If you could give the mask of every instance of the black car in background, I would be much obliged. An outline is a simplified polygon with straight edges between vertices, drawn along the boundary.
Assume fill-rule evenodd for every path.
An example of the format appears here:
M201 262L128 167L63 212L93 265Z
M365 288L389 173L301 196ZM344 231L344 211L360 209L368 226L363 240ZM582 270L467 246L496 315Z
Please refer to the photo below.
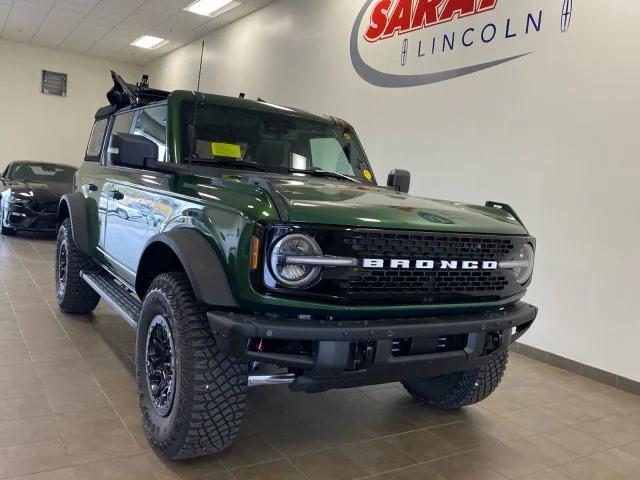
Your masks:
M57 215L58 206L61 196L72 191L76 168L71 166L49 163L24 161L10 163L0 177L0 217L1 233L5 235L13 235L20 231L45 232L55 232L58 226Z

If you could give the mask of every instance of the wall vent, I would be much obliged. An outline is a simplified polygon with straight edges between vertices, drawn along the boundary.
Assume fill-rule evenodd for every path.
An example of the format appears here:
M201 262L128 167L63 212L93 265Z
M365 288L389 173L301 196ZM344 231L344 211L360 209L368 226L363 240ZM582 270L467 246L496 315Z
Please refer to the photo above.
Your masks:
M52 71L42 70L42 81L41 90L43 94L55 95L65 97L67 96L67 74Z

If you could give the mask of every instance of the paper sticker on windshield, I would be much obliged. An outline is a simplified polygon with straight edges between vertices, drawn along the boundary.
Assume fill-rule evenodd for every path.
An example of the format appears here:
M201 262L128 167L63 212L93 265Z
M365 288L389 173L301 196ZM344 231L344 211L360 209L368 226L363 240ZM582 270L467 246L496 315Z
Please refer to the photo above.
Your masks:
M351 135L349 133L345 132L344 135L343 134L345 140L349 141L351 139Z
M238 158L242 158L241 148L239 145L233 144L222 143L212 142L211 147L212 154L217 157Z
M366 180L371 181L372 181L373 177L372 173L367 169L366 168L363 172L363 174Z

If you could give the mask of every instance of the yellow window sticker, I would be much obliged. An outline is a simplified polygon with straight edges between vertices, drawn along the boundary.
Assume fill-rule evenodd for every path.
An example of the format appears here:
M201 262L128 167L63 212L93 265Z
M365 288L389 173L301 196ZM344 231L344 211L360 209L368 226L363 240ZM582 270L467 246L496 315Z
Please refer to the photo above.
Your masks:
M211 142L211 148L212 154L217 157L238 158L242 157L241 149L240 145L223 143Z
M371 181L372 181L373 177L372 173L367 169L366 168L363 172L363 174L366 180Z

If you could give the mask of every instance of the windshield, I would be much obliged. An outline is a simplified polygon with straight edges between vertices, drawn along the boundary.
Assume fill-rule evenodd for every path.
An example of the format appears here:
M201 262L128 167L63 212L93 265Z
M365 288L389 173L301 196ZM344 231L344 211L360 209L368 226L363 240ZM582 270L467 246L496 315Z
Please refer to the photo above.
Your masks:
M333 123L309 120L284 113L280 114L225 106L199 105L196 117L196 127L185 128L185 156L200 163L222 164L233 167L237 162L242 167L276 173L293 174L322 174L329 171L338 180L342 175L363 182L374 182L373 173L354 133L348 129ZM186 104L182 111L182 125L193 125L193 104Z
M72 183L76 169L72 167L46 164L18 163L12 166L8 173L8 178L12 180L32 182L49 182Z

